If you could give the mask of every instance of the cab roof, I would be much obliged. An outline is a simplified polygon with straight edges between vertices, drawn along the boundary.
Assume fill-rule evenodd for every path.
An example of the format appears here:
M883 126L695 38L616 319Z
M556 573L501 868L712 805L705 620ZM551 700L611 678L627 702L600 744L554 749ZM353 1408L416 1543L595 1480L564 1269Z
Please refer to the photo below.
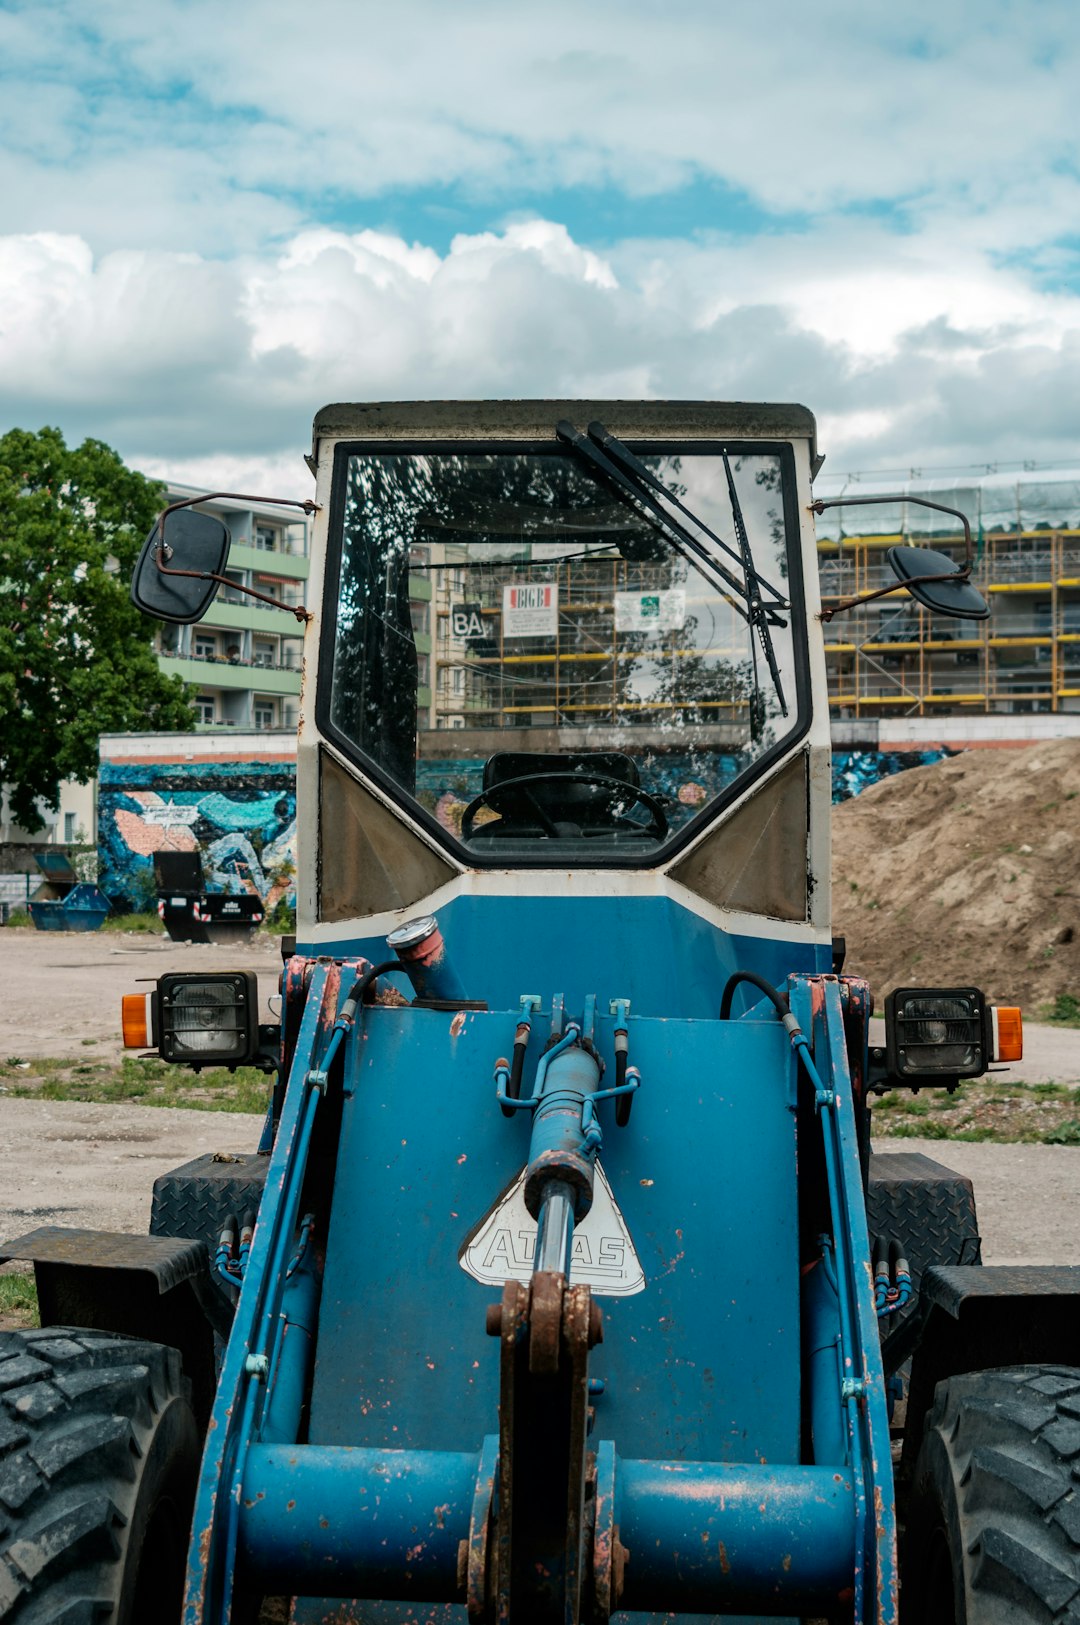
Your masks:
M556 399L542 400L425 401L330 404L319 411L314 418L312 460L317 458L321 438L356 440L498 440L555 441L555 423L568 418L582 428L598 417L618 438L707 440L712 439L809 439L812 469L818 469L815 416L803 405L750 402L684 401L611 401Z

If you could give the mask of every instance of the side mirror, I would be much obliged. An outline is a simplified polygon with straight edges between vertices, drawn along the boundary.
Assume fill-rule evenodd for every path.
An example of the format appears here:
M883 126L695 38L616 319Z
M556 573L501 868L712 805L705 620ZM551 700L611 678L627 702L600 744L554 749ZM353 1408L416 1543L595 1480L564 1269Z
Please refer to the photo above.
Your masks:
M953 618L980 620L989 618L990 608L980 592L960 570L950 556L939 551L913 546L892 546L887 551L887 560L895 575L916 601L934 613Z
M156 521L143 546L132 578L131 599L138 609L160 620L183 624L196 622L203 616L216 595L229 553L230 533L222 521L189 507L165 513L164 521Z

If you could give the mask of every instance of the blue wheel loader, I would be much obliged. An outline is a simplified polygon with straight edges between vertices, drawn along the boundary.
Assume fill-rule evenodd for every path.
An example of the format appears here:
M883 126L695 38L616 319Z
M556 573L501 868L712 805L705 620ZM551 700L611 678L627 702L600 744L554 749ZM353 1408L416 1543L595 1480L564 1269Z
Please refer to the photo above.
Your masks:
M254 974L180 972L124 1003L131 1041L182 1067L262 1065L269 1099L259 1151L203 1156L156 1181L148 1236L40 1229L1 1250L35 1264L42 1328L0 1338L0 1615L12 1625L255 1625L605 1625L609 1621L724 1619L977 1625L1080 1621L1080 1269L984 1267L971 1184L926 1157L871 1149L871 1104L883 1090L953 1089L1021 1052L1018 1012L992 1008L976 986L893 988L876 1017L869 985L847 970L830 914L830 743L825 620L815 550L816 424L799 405L576 401L336 404L314 419L315 528L298 751L299 856L297 938L285 943L279 1021L262 1023ZM193 501L166 510L147 539L131 590L146 612L177 623L199 619L224 577L228 531ZM986 616L967 553L892 546L859 600L900 591L933 618Z

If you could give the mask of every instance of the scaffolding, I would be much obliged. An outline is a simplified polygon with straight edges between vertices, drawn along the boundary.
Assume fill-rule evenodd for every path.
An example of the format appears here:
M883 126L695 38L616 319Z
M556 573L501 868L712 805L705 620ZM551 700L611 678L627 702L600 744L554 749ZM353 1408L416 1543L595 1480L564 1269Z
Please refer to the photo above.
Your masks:
M1080 712L1080 528L995 532L980 536L973 578L992 608L989 621L958 621L930 614L902 591L841 615L826 626L826 651L831 712L841 718L883 714L927 715L953 711L995 713ZM908 533L826 538L818 542L823 608L842 599L865 595L896 580L885 557L887 547L916 540ZM924 539L959 563L964 555L962 537L934 535Z

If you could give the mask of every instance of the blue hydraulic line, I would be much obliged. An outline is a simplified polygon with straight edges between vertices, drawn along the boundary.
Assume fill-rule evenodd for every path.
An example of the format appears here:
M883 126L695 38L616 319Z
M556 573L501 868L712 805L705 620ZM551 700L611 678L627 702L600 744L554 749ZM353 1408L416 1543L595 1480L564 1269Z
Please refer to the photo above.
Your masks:
M842 1211L840 1181L838 1170L838 1151L834 1140L835 1126L832 1110L835 1104L835 1093L825 1086L815 1065L808 1041L792 1015L785 1019L791 1043L813 1086L818 1111L828 1115L828 1129L822 1134L830 1207L834 1221L834 1232L840 1233L835 1220ZM842 1370L845 1374L842 1384L842 1398L847 1404L858 1400L864 1391L863 1379L847 1374L854 1372L852 1326L854 1293L848 1267L849 1263L846 1248L838 1247L833 1254L840 1324Z
M500 1060L495 1069L495 1079L497 1086L497 1098L502 1108L510 1110L526 1109L534 1110L541 1098L548 1068L553 1060L576 1043L580 1036L579 1026L569 1024L562 1038L550 1049L543 1054L538 1064L533 1094L528 1097L515 1099L506 1092L510 1077L510 1069L506 1062Z
M299 1204L314 1125L327 1084L329 1070L356 1013L356 1003L346 999L333 1025L318 1065L312 1065L325 1028L323 1006L331 967L319 963L312 973L277 1137L271 1156L260 1217L248 1264L253 1290L241 1295L226 1354L197 1497L184 1617L185 1625L200 1625L203 1619L226 1620L232 1591L244 1457L251 1443L258 1438L286 1324L279 1312L290 1250L294 1248Z

